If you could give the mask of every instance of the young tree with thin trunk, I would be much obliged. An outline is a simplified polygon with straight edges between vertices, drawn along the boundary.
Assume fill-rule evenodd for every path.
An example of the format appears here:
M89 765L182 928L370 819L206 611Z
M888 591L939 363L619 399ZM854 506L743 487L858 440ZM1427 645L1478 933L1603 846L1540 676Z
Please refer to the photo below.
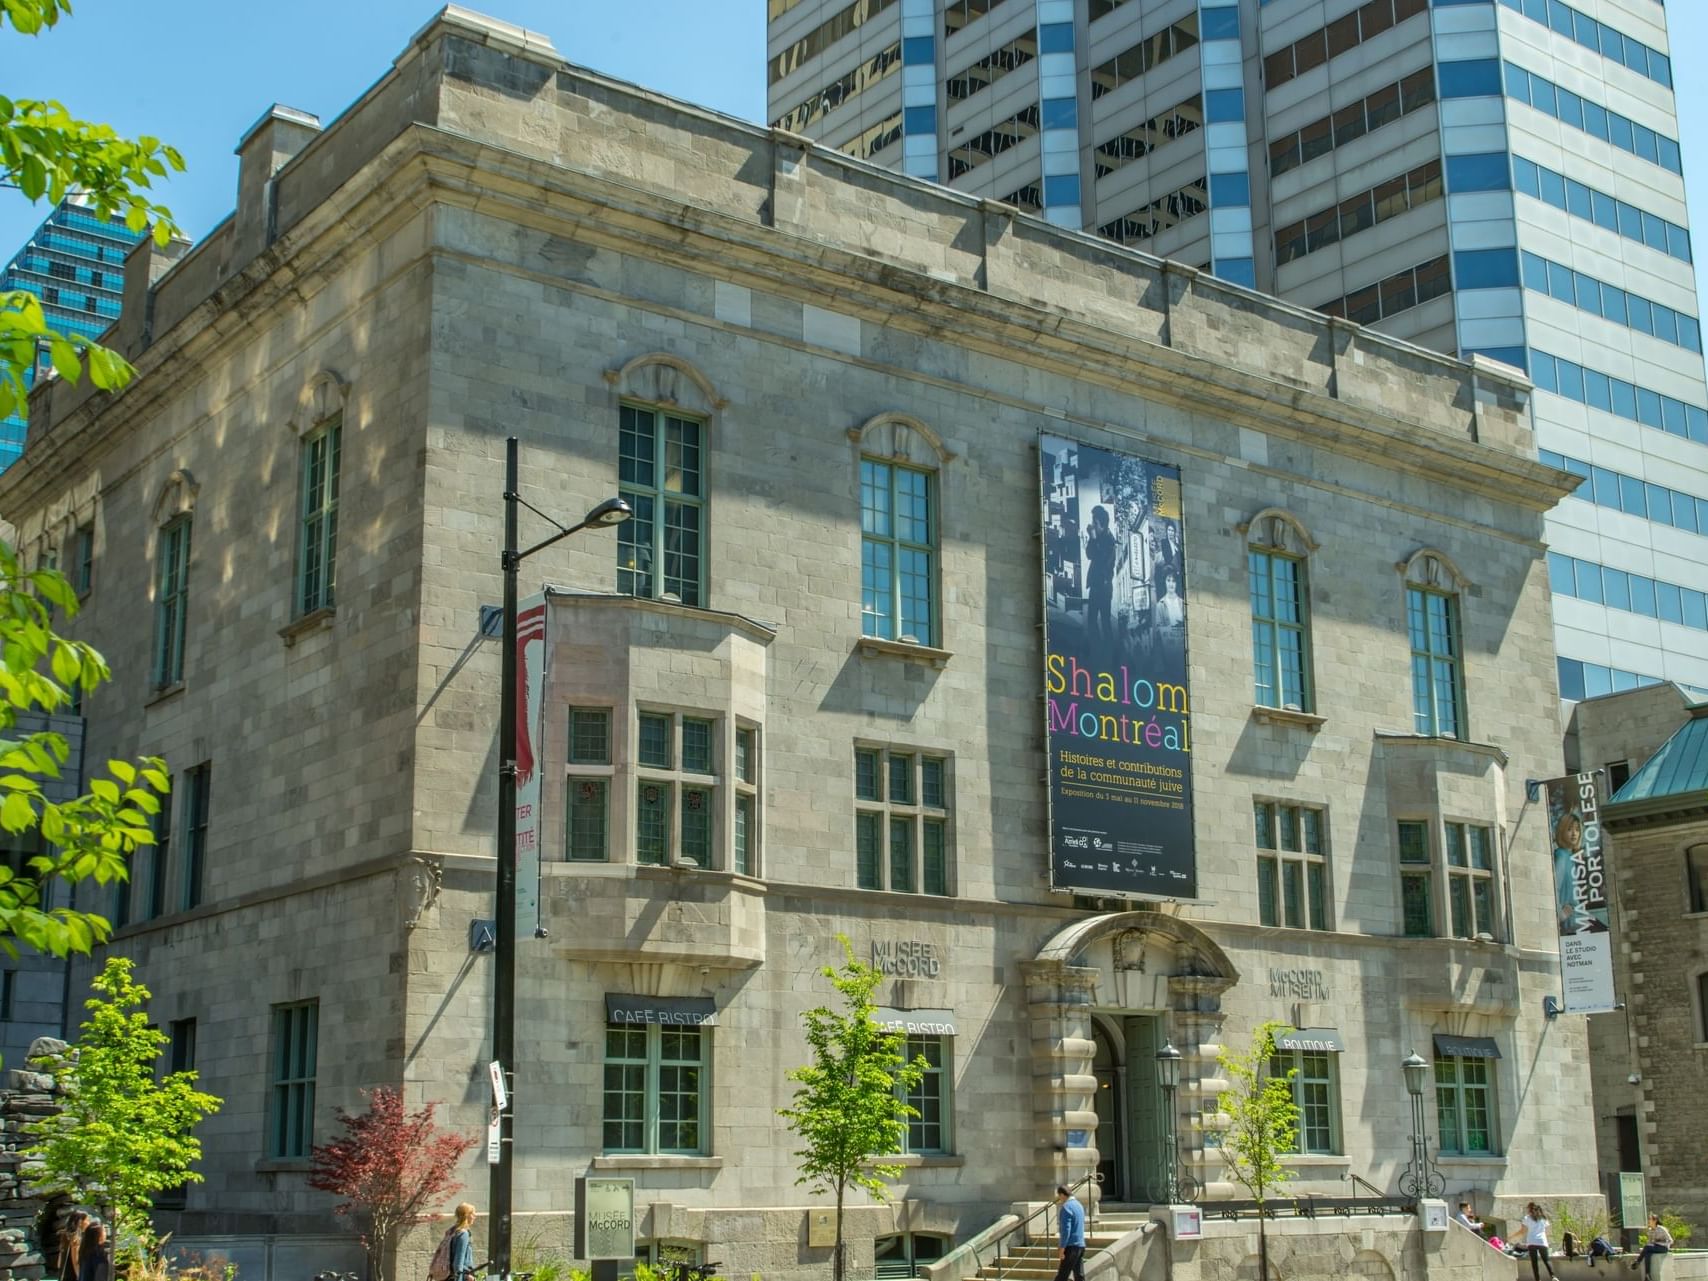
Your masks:
M843 999L841 1012L823 1005L807 1011L803 1019L812 1062L787 1074L797 1085L793 1106L779 1111L804 1146L794 1153L799 1162L798 1183L835 1197L834 1281L844 1281L846 1266L843 1215L849 1189L863 1190L880 1201L886 1197L885 1180L895 1178L903 1167L880 1159L903 1151L908 1120L920 1114L906 1102L906 1096L920 1085L926 1065L923 1057L911 1063L905 1058L905 1034L882 1030L875 1020L874 991L884 976L877 970L858 962L846 936L837 936L847 958L841 969L826 966L821 972Z
M364 1092L369 1109L357 1115L339 1109L336 1117L343 1132L325 1145L314 1147L309 1186L344 1198L334 1212L360 1220L371 1281L389 1281L389 1264L400 1232L432 1204L462 1189L454 1171L461 1158L477 1141L472 1137L439 1130L434 1121L435 1104L430 1102L414 1113L406 1111L399 1090L386 1087Z
M1293 1172L1280 1159L1295 1148L1299 1115L1291 1081L1297 1069L1274 1072L1277 1033L1287 1030L1286 1024L1270 1020L1256 1029L1248 1050L1239 1054L1224 1048L1218 1055L1218 1065L1231 1087L1220 1097L1220 1109L1229 1119L1220 1150L1233 1178L1247 1188L1256 1204L1259 1220L1260 1281L1268 1281L1266 1203L1271 1191L1287 1183Z

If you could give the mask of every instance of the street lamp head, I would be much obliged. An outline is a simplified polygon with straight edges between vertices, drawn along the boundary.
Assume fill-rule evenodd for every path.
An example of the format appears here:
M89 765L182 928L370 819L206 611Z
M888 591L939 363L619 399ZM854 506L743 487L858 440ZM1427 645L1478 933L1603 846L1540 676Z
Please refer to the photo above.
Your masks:
M605 500L589 511L584 519L583 524L589 527L607 527L623 523L632 517L633 511L629 503L620 496Z
M1179 1086L1182 1058L1181 1052L1168 1041L1155 1055L1158 1083L1163 1090L1171 1092Z
M1408 1092L1414 1097L1422 1095L1429 1064L1413 1051L1401 1064Z

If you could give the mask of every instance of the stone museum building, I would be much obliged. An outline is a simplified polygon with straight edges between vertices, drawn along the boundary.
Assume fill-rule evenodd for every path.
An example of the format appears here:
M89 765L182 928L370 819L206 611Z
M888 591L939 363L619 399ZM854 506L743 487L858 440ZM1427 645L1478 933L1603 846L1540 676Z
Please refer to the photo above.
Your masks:
M1405 1058L1424 1057L1423 1115L1446 1195L1505 1219L1526 1199L1597 1195L1584 1022L1542 1017L1558 982L1547 848L1518 824L1527 780L1562 773L1543 518L1576 480L1537 459L1526 380L1505 365L1454 360L1114 244L570 66L543 37L451 7L418 32L375 85L332 124L275 106L242 137L236 210L198 244L132 250L114 342L139 370L117 397L54 381L36 390L24 458L0 476L0 511L39 560L93 530L92 576L72 633L102 649L114 676L84 704L91 757L164 754L176 781L171 808L111 909L182 1065L225 1102L203 1128L206 1177L167 1218L179 1244L215 1242L255 1277L290 1274L279 1243L341 1229L306 1178L311 1151L366 1088L395 1084L462 1132L484 1136L488 1107L499 664L496 634L505 437L520 438L522 500L565 524L619 494L635 518L561 542L526 562L523 594L545 591L546 661L523 675L545 709L517 767L540 791L540 930L520 928L515 1149L519 1237L564 1255L573 1179L591 1173L634 1179L643 1254L675 1247L770 1280L825 1271L781 1108L843 939L886 974L879 1001L927 1062L891 1203L852 1216L857 1266L911 1273L1057 1185L1100 1174L1102 1202L1149 1205L1166 1194L1169 1143L1206 1201L1241 1196L1222 1162L1219 1053L1277 1019L1304 1119L1292 1166L1302 1190L1396 1189L1412 1148ZM1184 664L1171 700L1192 822L1163 853L1191 865L1196 896L1118 899L1053 876L1042 621L1049 612L1111 645L1156 635ZM1179 483L1144 491L1075 485L1042 442L1134 458ZM1423 1275L1415 1218L1345 1246L1366 1276ZM1155 1056L1170 1044L1184 1056L1177 1090L1161 1091ZM484 1204L483 1143L464 1179ZM523 546L554 531L524 510Z

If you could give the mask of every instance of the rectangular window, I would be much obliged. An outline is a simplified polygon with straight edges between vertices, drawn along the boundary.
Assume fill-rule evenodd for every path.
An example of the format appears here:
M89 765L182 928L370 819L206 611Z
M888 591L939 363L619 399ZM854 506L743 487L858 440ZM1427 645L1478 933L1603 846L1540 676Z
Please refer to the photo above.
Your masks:
M752 727L738 726L735 731L735 759L733 773L733 784L735 789L732 870L741 875L757 875L759 871L757 854L759 846L759 753L758 730Z
M624 404L620 411L619 456L619 494L630 503L634 515L618 527L617 591L632 595L669 600L696 607L703 603L704 587L705 495L703 469L703 423L643 407Z
M608 708L574 707L569 710L566 794L565 858L571 861L600 862L609 860L609 820L612 777L611 712Z
M1462 736L1463 702L1457 598L1439 591L1414 587L1407 589L1408 630L1412 654L1412 685L1415 733L1426 735L1458 738Z
M187 579L192 521L185 515L166 526L157 536L155 618L153 682L156 689L166 689L183 681L187 609Z
M607 765L611 763L610 744L610 711L603 708L572 708L570 714L569 763L580 765Z
M640 712L637 717L636 858L640 863L663 866L684 862L701 867L758 873L758 731L751 727L729 728L726 723L710 718L663 712ZM735 774L730 774L731 750L725 744L724 734L732 732Z
M1687 892L1688 910L1693 913L1708 912L1708 845L1696 845L1686 851Z
M1493 1060L1479 1057L1438 1057L1435 1061L1435 1078L1440 1152L1444 1154L1482 1156L1495 1154L1497 1135L1495 1105Z
M705 1155L709 1129L709 1030L700 1027L606 1025L603 1088L603 1149L606 1154L633 1153L689 1155Z
M1338 1055L1326 1052L1291 1050L1278 1050L1270 1065L1271 1076L1280 1077L1292 1071L1291 1082L1294 1101L1298 1109L1297 1131L1293 1153L1328 1156L1342 1152L1338 1080Z
M160 809L154 817L153 827L154 841L150 852L146 919L153 919L165 913L166 891L172 835L172 822L173 796L169 794L160 798Z
M195 1018L173 1020L168 1027L170 1039L169 1047L168 1070L172 1073L191 1071L195 1069L197 1024Z
M272 1053L272 1079L267 1156L274 1159L306 1159L312 1150L317 1050L318 1001L273 1006Z
M9 969L0 972L0 1022L10 1022L14 1020L14 1007L16 971Z
M638 758L639 764L645 767L668 770L673 767L671 716L663 714L641 713L638 718L639 744Z
M936 608L936 529L934 479L930 472L863 457L860 466L862 546L862 634L930 646L937 643Z
M637 784L636 856L638 863L663 866L670 862L671 831L671 785L643 779Z
M1409 937L1434 937L1433 881L1428 824L1424 822L1403 820L1397 824L1398 846L1402 896L1403 933Z
M211 788L211 763L205 762L186 772L184 879L183 908L188 909L200 906L204 899L207 837Z
M74 571L75 575L74 587L79 597L87 596L92 588L94 549L94 525L83 525L76 532Z
M905 1100L919 1115L908 1118L905 1151L914 1154L944 1154L952 1151L951 1123L952 1059L949 1038L934 1036L911 1036L906 1039L904 1053L909 1064L923 1057L926 1066L918 1086L905 1094Z
M1255 700L1260 706L1281 707L1308 712L1313 710L1313 693L1310 686L1309 638L1305 565L1302 560L1276 552L1252 548L1248 560L1253 639Z
M1326 819L1321 809L1258 800L1254 804L1255 837L1258 854L1259 915L1262 925L1321 930L1329 929L1328 892L1325 839Z
M1494 880L1493 833L1490 827L1449 821L1446 825L1446 858L1452 933L1458 938L1473 938L1479 935L1496 936Z
M333 607L334 599L338 510L341 462L341 420L335 419L304 440L302 447L301 524L297 610L299 615Z
M951 894L952 792L948 758L909 751L856 747L854 774L856 809L856 881L858 888L941 895Z

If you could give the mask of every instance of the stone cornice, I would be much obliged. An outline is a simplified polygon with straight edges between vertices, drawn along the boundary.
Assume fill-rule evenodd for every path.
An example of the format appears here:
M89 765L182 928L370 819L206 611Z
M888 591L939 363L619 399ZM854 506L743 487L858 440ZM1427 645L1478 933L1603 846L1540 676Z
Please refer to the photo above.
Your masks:
M956 343L997 358L1100 384L1338 453L1403 467L1436 482L1541 513L1563 496L1556 470L1434 427L1390 419L1373 410L1044 308L715 211L416 123L371 157L342 188L136 358L137 378L119 397L90 396L51 425L23 463L0 475L0 513L30 512L59 490L64 469L83 466L88 455L179 390L177 378L160 376L173 362L186 373L217 365L227 347L261 326L277 306L297 307L357 253L384 240L423 209L438 204L466 207L583 243L682 263L686 269L805 303L834 301L838 311L929 340L951 334ZM392 281L436 252L427 244L391 265Z

